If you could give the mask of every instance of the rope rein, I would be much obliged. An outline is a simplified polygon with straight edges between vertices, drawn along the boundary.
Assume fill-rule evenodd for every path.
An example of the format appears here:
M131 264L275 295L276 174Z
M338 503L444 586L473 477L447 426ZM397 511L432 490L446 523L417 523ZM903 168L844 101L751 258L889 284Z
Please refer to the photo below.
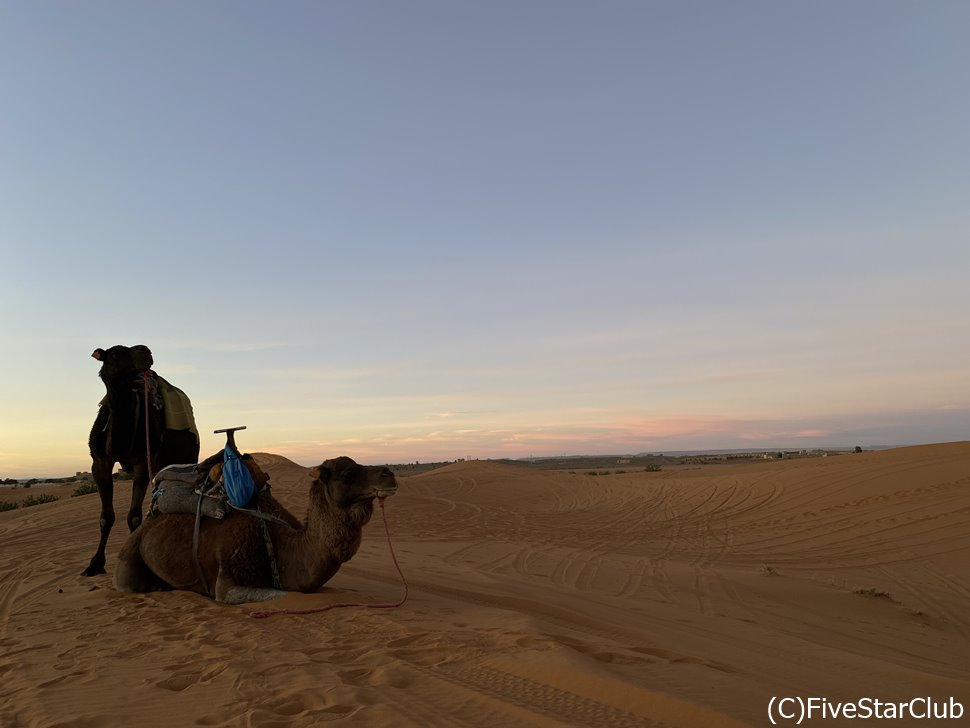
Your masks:
M394 564L401 579L404 589L403 597L397 603L337 603L315 608L266 610L249 612L249 616L255 618L265 618L276 615L304 615L317 613L339 608L351 608L349 607L380 609L392 609L402 606L408 598L408 585L395 554L391 539L384 508L384 497L378 497L378 501L384 526L388 547Z
M153 471L150 441L149 416L149 410L150 406L149 399L149 383L148 381L150 369L143 372L142 375L144 386L144 401L145 423L146 455L149 484L153 480L154 476Z

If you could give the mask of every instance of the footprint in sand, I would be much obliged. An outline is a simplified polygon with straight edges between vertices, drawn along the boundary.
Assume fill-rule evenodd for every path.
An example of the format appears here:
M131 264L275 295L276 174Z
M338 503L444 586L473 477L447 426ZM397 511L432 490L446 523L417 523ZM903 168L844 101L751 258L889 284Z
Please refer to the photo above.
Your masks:
M77 670L70 673L44 682L38 683L38 687L42 689L46 689L65 681L69 681L72 682L84 676L86 673L80 670Z
M393 648L406 647L417 644L428 644L430 637L429 633L419 633L417 634L411 635L393 640L388 642L386 646Z
M169 677L155 684L159 687L175 692L180 692L196 684L204 684L209 682L227 669L226 663L217 663L214 665L210 665L211 661L203 661L203 665L209 668L202 671L194 671L178 672Z
M383 687L387 686L400 689L409 688L412 684L412 679L402 672L399 668L393 667L382 668L373 670L369 680L370 684L376 687Z
M364 668L354 669L341 671L336 673L344 684L354 686L358 686L367 682L366 678L371 674L371 670Z
M685 664L698 665L716 670L720 672L733 674L739 672L734 668L724 664L711 661L707 661L697 657L675 653L667 650L643 647L633 647L632 650L636 652L660 658L672 664Z
M189 674L175 675L155 684L159 687L175 692L180 692L199 682L199 673L187 673Z

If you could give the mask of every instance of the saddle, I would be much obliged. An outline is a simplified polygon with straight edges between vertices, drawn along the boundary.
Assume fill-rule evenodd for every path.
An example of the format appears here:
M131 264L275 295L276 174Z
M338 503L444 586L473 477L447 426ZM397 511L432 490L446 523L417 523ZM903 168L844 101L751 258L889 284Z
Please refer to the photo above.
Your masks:
M230 484L227 490L227 480L224 476L223 451L197 464L174 464L160 470L151 481L153 486L150 515L161 513L181 513L194 514L200 507L204 516L219 519L226 517L232 509L247 511L262 490L270 490L269 477L248 454L237 460L245 468L254 486L246 497L244 489ZM230 492L235 495L231 499Z

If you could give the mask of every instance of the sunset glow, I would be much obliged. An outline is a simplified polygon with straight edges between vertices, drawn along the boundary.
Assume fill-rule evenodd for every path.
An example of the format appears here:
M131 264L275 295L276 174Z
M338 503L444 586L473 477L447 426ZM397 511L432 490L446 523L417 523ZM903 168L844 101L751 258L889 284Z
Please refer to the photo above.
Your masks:
M221 444L213 429L242 424L241 448L279 453L307 465L342 453L370 463L708 449L894 445L967 439L970 428L970 217L970 101L962 89L970 59L967 5L863 4L826 6L702 3L703 13L679 4L305 3L237 9L177 2L148 5L8 4L0 12L0 59L6 112L0 151L0 338L0 477L56 476L90 468L86 442L103 391L93 348L147 343L160 373L191 396L206 453Z

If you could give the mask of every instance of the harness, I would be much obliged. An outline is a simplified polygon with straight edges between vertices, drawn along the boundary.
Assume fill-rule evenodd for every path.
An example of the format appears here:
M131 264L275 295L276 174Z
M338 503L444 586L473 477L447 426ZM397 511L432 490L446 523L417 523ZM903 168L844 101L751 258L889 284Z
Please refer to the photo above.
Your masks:
M281 582L274 548L269 530L268 523L274 523L292 531L296 530L292 525L273 515L257 509L240 508L232 505L231 501L227 501L231 508L252 517L259 519L264 542L269 560L274 587L281 590ZM213 596L203 572L198 557L198 552L202 519L202 506L203 500L207 495L200 493L198 497L193 534L192 554L193 562L197 577L204 587L207 596Z
M269 561L274 586L277 590L282 588L275 551L268 524L273 523L292 531L296 530L293 526L281 519L269 513L262 511L257 507L253 509L235 506L230 499L225 502L234 510L259 520L261 530ZM202 507L203 499L210 496L201 491L198 496L193 533L192 558L197 577L202 584L207 595L212 597L213 593L210 588L205 577L198 558L198 552L202 519ZM217 489L225 486L216 484ZM266 485L263 489L268 490L270 486Z

